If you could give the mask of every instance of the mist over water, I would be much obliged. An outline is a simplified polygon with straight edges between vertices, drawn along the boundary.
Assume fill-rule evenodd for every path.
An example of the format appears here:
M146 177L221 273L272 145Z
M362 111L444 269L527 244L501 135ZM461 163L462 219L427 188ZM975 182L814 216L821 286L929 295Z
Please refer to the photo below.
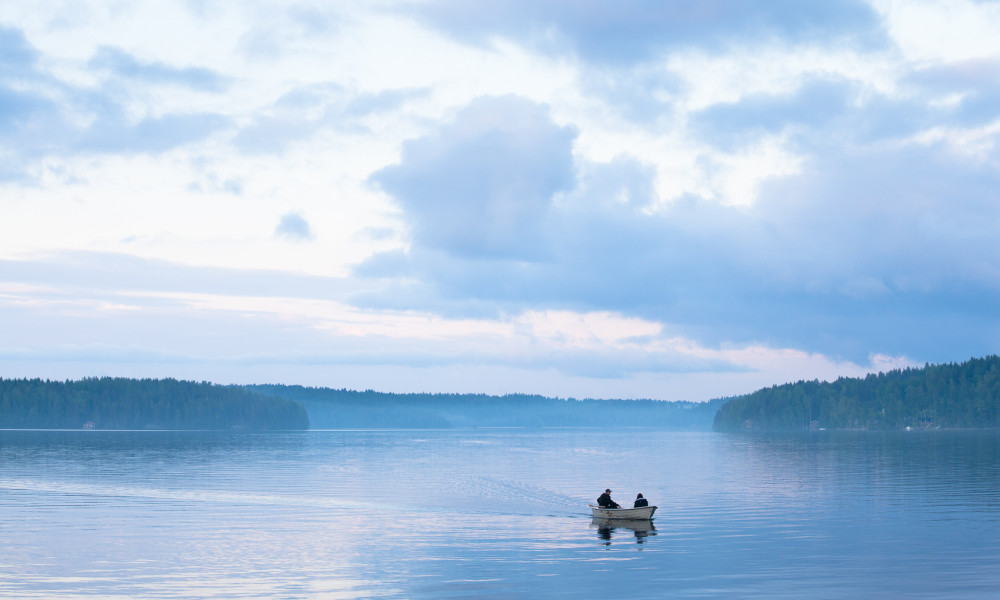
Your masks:
M973 598L995 597L1000 589L1000 447L995 433L953 432L882 434L825 432L811 435L755 436L632 430L464 430L322 431L256 434L251 433L0 431L0 598L253 598L630 597L859 598L883 596ZM606 486L624 506L640 491L659 508L652 527L606 527L592 521L587 507Z

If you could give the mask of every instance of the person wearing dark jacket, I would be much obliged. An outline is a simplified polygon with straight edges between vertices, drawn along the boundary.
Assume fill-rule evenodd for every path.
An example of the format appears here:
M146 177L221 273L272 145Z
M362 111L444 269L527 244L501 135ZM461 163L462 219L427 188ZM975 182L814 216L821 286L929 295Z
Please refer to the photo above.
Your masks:
M604 493L598 497L597 502L598 505L603 508L610 508L617 509L621 506L612 500L610 495L612 490L606 489Z
M647 507L648 505L648 500L644 498L642 493L639 493L636 498L634 504L634 508Z

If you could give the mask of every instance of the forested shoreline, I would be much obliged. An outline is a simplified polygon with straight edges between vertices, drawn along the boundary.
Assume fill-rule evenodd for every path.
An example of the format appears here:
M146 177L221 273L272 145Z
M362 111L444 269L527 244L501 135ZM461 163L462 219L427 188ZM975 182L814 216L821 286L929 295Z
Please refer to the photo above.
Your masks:
M103 377L69 381L53 381L37 379L0 379L0 429L113 429L294 430L309 429L308 414L302 406L289 400L257 394L240 387L166 379L136 379Z
M840 378L833 382L803 381L770 387L733 399L722 405L715 417L714 429L718 431L840 429L885 430L954 428L1000 428L1000 357L992 355L982 358L974 358L960 364L952 363L904 369L869 375L863 378Z
M440 428L463 427L652 427L678 430L711 431L714 414L725 399L704 402L636 400L561 399L536 395L512 394L500 396L481 394L449 394L393 393L281 385L253 385L246 388L255 392L294 400L307 408L312 428Z
M649 427L676 430L728 432L827 429L887 430L954 428L1000 428L1000 357L994 355L962 362L889 371L860 378L841 378L832 382L802 381L761 389L747 395L704 402L629 400L564 399L522 394L511 395L392 393L283 385L224 385L168 379L89 378L76 381L0 378L0 429L162 429L261 430L492 427Z
M721 399L705 403L684 401L567 399L517 394L498 396L479 394L403 394L283 385L222 385L165 379L135 379L103 377L69 381L0 378L0 429L132 429L272 430L299 429L507 427L652 427L677 430L710 431Z

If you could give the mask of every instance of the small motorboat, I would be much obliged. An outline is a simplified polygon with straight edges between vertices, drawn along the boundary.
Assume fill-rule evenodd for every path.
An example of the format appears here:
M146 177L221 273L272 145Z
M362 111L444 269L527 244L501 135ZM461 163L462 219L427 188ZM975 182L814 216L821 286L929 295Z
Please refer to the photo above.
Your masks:
M615 519L638 520L650 520L657 509L656 505L636 508L621 508L615 509L609 508L605 508L595 505L589 505L592 512L592 517L599 519Z

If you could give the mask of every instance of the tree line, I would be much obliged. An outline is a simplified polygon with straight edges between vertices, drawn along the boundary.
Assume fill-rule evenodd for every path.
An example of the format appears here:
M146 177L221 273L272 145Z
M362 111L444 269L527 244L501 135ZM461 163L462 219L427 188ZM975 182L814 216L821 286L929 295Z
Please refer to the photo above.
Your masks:
M0 429L133 429L270 430L302 429L504 427L652 427L678 430L711 431L714 416L723 399L705 403L687 401L564 399L534 395L438 394L412 393L404 394L284 385L227 386L172 379L136 379L104 377L62 381L0 378Z
M304 407L290 400L256 393L241 387L170 379L136 379L103 377L69 381L53 381L37 379L0 379L0 429L191 429L214 430L287 430L308 429L309 421Z
M713 428L717 431L766 430L803 430L820 428L886 430L944 428L1000 428L1000 357L992 355L982 358L974 358L962 363L951 363L893 370L860 378L840 378L833 382L805 381L774 386L732 399L722 405L715 416Z
M256 385L246 387L255 392L293 400L306 407L312 428L429 428L484 427L653 427L680 430L711 430L713 416L723 400L706 403L681 401L633 400L560 399L536 395L512 394L499 396L482 394L459 394L393 393L280 385Z

